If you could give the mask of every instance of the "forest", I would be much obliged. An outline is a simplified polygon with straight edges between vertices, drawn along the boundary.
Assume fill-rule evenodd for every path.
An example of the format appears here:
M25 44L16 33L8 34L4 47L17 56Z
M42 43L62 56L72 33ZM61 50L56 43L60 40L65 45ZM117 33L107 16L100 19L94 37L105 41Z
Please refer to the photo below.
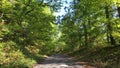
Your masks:
M65 7L63 3L67 4L69 0L0 0L0 68L32 68L34 64L36 64L42 62L46 57L47 56L55 54L65 54L67 55L76 57L77 59L81 61L88 62L92 65L96 66L98 68L120 68L120 15L120 0L71 0L69 7ZM60 16L56 16L55 13L59 13L60 11L62 6L64 6L65 13L64 15Z

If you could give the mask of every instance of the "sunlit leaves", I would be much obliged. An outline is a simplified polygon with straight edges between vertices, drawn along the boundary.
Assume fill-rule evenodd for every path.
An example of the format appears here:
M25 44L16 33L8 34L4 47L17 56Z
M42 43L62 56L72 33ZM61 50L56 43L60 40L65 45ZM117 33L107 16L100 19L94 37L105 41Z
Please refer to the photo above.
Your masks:
M2 6L2 8L7 8L5 9L12 7L13 5L10 1L6 0L2 0L1 2Z
M45 49L49 48L54 46L51 46L52 38L52 33L54 33L52 25L49 23L53 23L53 22L55 19L50 10L50 6L49 6L45 4L44 5L40 2L39 4L38 0L2 0L1 2L0 0L0 24L2 24L1 22L5 22L4 23L3 25L0 25L0 38L2 41L0 39L0 42L6 43L7 42L11 41L15 43L16 49L20 49L24 51L26 46L26 48L29 53L35 54L39 54L41 49L42 50L43 49L41 52L41 54L44 50ZM0 62L1 60L3 61L7 58L3 56L5 59L1 59L0 57ZM9 47L5 45L7 50L12 49L11 47L8 49L7 47ZM12 43L8 44L6 45L12 45ZM5 61L5 63L10 63L6 61ZM16 56L12 55L14 59L14 57ZM50 52L50 49L47 51ZM48 42L50 43L48 46ZM0 50L2 49L4 48L0 48ZM5 24L5 28L4 26ZM3 30L4 28L4 32ZM4 46L3 44L2 46ZM11 60L10 62L12 62ZM5 53L6 55L6 52ZM43 48L44 47L44 49Z
M49 15L51 14L50 7L46 6L44 7L42 12Z

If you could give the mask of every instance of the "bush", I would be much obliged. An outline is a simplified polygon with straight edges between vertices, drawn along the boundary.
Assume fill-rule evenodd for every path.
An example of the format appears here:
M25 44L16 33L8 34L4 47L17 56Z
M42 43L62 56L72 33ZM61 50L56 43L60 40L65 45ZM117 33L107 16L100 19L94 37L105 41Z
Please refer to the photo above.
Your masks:
M22 50L21 52L19 48L20 47L16 48L16 44L14 42L10 41L5 43L0 43L0 68L28 68L33 67L31 66L37 62L33 59L26 57L25 56L22 52Z

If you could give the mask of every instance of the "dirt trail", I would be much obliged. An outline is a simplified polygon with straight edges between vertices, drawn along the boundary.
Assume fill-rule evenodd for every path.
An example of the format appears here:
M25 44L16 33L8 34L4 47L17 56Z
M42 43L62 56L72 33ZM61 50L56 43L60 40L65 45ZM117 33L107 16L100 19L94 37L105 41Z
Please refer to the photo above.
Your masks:
M70 57L68 57L64 55L58 54L54 54L56 55L48 56L50 57L46 58L46 60L44 60L41 64L37 64L32 68L94 68L96 67L89 66L84 64L86 63L82 62L76 62L78 61Z

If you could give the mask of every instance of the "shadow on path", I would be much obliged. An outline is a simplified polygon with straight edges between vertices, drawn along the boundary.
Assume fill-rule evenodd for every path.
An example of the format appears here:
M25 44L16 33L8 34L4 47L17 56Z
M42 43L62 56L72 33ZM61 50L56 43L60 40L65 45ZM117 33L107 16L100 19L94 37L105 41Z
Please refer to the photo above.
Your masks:
M48 57L40 64L36 64L33 68L97 68L95 67L89 66L84 63L86 62L79 62L78 64L77 60L74 59L70 57L64 55L58 54L54 54L56 55L52 55Z

